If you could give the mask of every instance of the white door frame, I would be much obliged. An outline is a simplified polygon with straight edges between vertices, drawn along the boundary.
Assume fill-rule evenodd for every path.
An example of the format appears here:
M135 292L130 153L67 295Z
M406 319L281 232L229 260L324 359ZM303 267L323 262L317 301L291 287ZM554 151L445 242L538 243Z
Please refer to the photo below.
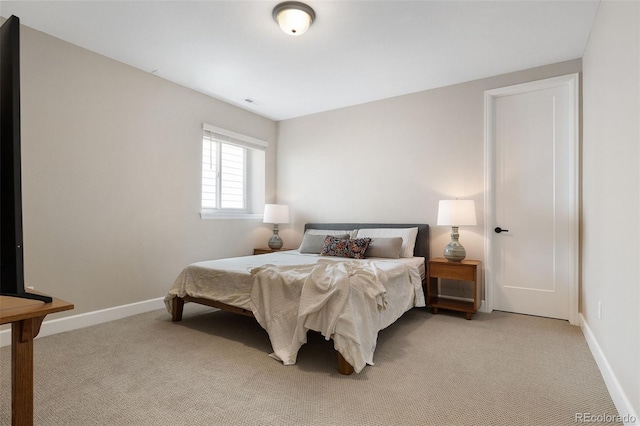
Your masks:
M501 97L562 86L568 86L572 95L569 101L571 110L570 149L571 155L567 165L570 178L569 188L570 206L570 233L569 238L572 243L572 249L569 255L571 265L569 280L569 322L574 325L579 325L579 168L579 75L576 73L567 75L485 91L484 100L484 116L485 120L484 149L485 170L484 189L485 193L484 202L485 245L484 249L485 261L485 300L483 306L483 312L492 312L495 289L492 246L494 235L495 178L494 174L495 160L495 105L496 99Z

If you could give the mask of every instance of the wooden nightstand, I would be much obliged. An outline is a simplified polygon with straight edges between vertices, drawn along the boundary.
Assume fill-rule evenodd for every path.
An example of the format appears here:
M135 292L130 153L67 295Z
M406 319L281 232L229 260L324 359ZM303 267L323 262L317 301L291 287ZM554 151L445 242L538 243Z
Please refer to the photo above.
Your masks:
M450 262L443 258L435 258L427 262L427 305L432 307L432 313L437 314L439 308L458 311L466 313L466 319L470 320L472 314L476 313L480 305L480 295L481 281L480 277L481 265L481 261L471 260L464 260L461 262ZM470 281L474 283L474 301L463 301L439 297L438 290L438 279L446 279Z
M265 254L282 251L295 250L290 248L273 249L266 247L264 248L254 248L254 252L253 253L254 255Z

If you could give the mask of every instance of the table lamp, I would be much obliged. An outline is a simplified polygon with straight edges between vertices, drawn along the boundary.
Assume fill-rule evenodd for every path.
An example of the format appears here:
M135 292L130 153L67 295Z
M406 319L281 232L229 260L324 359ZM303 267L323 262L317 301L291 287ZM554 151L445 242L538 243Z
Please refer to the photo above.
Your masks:
M472 226L477 224L476 220L475 205L474 200L455 200L440 200L439 204L437 222L437 226L452 226L451 239L450 243L444 248L444 257L451 262L461 262L466 256L466 252L464 248L458 241L459 237L458 226Z
M278 229L279 224L285 224L289 223L289 205L271 204L266 204L264 210L263 223L269 223L273 224L273 234L269 240L268 243L269 248L274 249L281 249L283 246L283 240L278 236L279 228Z

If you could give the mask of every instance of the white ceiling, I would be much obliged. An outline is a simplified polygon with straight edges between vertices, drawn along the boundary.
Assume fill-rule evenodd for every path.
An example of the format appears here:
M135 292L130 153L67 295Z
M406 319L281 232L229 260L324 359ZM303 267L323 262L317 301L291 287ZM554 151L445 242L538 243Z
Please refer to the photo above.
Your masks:
M272 19L271 12L278 1L9 1L1 0L0 16L17 15L23 24L166 79L275 120L281 120L577 58L582 56L599 1L513 1L306 1L316 11L316 20L304 36L286 36ZM246 97L255 100L254 104L245 103Z

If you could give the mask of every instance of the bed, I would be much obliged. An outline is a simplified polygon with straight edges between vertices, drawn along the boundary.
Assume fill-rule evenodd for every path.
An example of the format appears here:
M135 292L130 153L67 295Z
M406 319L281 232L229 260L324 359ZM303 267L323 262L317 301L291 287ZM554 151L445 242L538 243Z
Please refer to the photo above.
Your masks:
M343 374L359 373L366 364L373 365L373 358L378 332L390 325L411 308L425 306L425 298L423 288L426 265L429 255L429 226L424 224L334 223L310 223L305 225L305 234L300 248L296 250L199 262L190 265L181 272L165 298L165 304L174 321L181 321L184 302L193 302L255 318L268 333L274 350L271 356L288 365L295 364L298 348L305 343L307 330L319 331L327 340L332 339L338 354L338 371ZM364 238L370 240L364 260L332 256L327 244L331 239L339 245L342 241L361 242ZM316 254L318 239L325 240L328 234L331 238L324 241L324 255ZM395 245L391 251L387 250L390 244Z

